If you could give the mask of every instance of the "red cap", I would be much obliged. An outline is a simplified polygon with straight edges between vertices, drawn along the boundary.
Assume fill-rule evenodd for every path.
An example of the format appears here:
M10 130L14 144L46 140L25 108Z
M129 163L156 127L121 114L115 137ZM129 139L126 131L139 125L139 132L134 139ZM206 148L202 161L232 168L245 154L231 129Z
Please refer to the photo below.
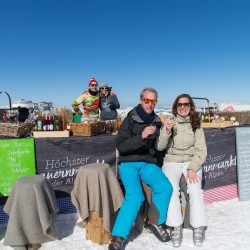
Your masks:
M90 85L90 84L95 83L97 83L97 80L95 78L91 78L89 82L89 87Z

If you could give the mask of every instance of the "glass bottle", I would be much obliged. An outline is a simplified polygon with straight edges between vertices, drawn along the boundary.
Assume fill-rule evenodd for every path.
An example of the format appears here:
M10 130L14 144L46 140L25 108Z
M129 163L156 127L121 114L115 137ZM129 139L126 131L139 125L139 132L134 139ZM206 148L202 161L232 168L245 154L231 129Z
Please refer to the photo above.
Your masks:
M48 131L49 126L49 122L47 113L45 113L43 117L43 131Z
M61 114L62 124L62 130L67 130L66 114L66 112L65 108L64 106L61 110Z
M204 122L205 109L204 108L202 112L201 110L201 113L200 118L201 122Z
M59 113L57 108L55 108L53 112L54 117L54 121L52 122L54 122L53 127L54 127L54 131L59 131L59 127L58 123L59 121L60 113Z
M49 116L49 130L52 131L54 130L54 118L52 112Z
M120 116L118 116L117 121L117 129L119 129L122 123L122 120Z
M204 117L204 122L207 123L209 122L209 116L208 112L205 112Z
M37 129L38 131L42 131L43 129L43 115L40 111L38 114L38 116L36 120Z
M213 122L214 120L214 114L213 110L210 110L210 122Z
M7 121L7 115L5 110L3 113L3 123L6 123Z

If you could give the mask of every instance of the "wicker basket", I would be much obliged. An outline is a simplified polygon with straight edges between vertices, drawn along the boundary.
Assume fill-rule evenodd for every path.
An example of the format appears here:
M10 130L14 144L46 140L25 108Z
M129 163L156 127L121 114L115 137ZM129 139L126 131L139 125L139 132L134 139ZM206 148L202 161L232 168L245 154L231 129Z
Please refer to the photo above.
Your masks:
M105 122L103 121L98 121L96 122L91 122L73 123L69 123L69 125L72 131L74 136L92 136L102 134L104 131L105 133Z
M27 134L31 132L35 125L35 124L24 122L26 123L13 124L15 123L0 123L0 136L13 137L18 138L23 137Z

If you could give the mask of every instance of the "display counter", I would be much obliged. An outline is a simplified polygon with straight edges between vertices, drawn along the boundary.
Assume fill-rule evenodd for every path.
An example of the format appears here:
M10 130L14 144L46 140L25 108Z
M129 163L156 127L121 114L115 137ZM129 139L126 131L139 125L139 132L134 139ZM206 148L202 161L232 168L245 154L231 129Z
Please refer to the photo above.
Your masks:
M35 161L36 173L49 179L54 189L65 192L70 193L73 187L75 178L80 166L90 163L108 163L112 168L116 168L116 158L115 135L105 134L94 136L89 137L73 136L66 138L34 138ZM203 187L205 191L223 186L233 185L237 185L236 156L236 144L235 127L228 127L226 128L204 128L208 152L206 160L203 166ZM8 168L8 164L5 162L0 164L5 168Z

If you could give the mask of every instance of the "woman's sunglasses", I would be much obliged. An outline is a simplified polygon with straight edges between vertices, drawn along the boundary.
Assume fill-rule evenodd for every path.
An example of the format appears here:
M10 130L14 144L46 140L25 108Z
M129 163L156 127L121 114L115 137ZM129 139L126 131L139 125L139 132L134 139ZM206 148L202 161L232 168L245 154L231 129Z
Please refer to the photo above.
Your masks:
M108 87L102 87L99 89L104 90L108 90Z
M181 106L186 107L190 107L190 103L177 103L177 107L183 107Z
M152 100L145 98L142 99L142 100L145 104L149 104L151 102L152 105L156 105L157 104L157 100Z

